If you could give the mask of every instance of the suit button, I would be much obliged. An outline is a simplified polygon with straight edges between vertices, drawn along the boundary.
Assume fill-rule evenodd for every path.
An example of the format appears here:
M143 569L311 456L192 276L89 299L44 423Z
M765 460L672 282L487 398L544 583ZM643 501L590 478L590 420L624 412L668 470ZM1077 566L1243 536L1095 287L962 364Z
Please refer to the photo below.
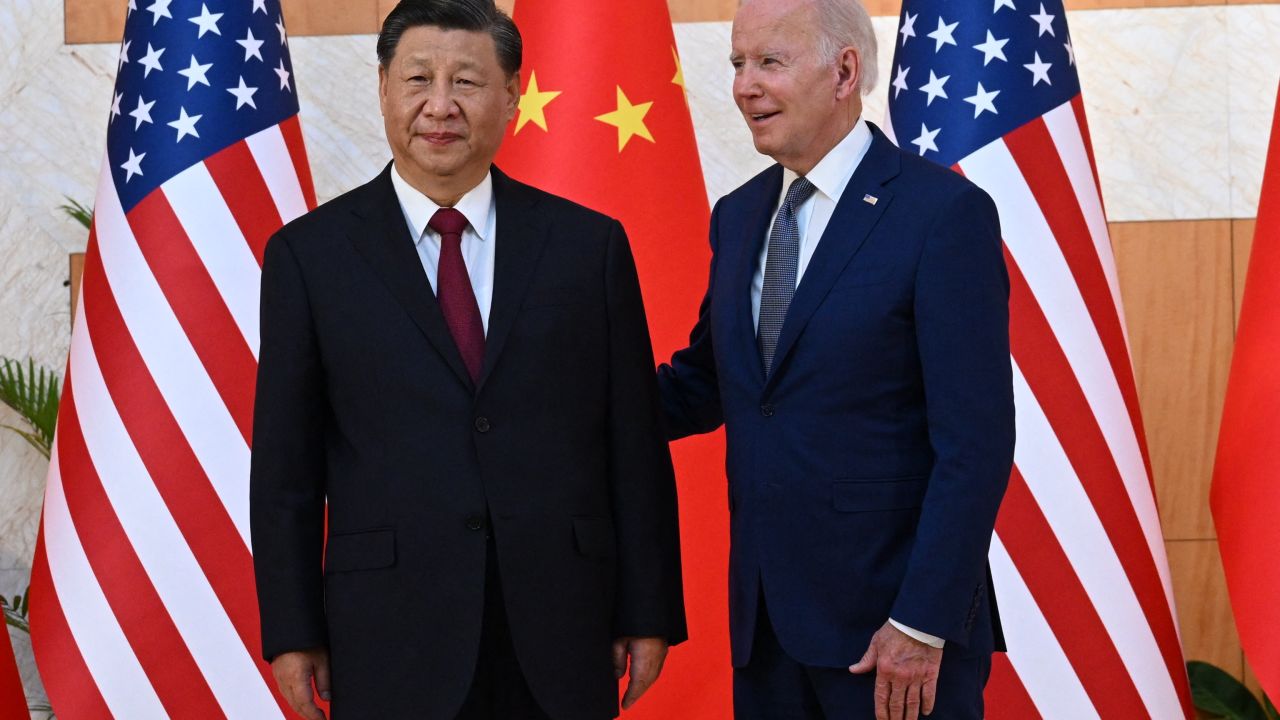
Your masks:
M765 417L772 417L774 414L774 405L766 403L761 405L760 408L761 414Z
M466 528L473 531L481 530L484 526L484 520L482 516L478 515L471 515L466 518Z
M481 433L487 433L491 428L490 421L485 417L478 417L475 421L475 429Z

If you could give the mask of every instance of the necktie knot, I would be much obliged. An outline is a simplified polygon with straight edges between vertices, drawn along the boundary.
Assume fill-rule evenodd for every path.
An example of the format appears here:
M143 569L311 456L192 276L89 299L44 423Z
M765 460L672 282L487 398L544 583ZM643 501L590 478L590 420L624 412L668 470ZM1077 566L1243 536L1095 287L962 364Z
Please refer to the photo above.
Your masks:
M463 231L469 224L467 218L461 212L454 208L440 208L432 217L427 226L443 236L451 235L460 236Z
M794 213L795 208L807 200L816 191L816 187L806 178L802 176L798 176L791 184L784 198L783 205Z

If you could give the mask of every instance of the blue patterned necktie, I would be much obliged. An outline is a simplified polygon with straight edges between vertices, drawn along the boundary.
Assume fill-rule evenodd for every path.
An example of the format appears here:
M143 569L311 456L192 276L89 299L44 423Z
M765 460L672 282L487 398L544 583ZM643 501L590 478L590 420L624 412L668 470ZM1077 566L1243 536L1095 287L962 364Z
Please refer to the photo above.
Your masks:
M766 377L770 375L778 340L790 304L796 289L797 281L800 237L796 217L796 208L810 197L817 188L804 177L798 177L791 184L771 228L760 302L757 336L762 362Z

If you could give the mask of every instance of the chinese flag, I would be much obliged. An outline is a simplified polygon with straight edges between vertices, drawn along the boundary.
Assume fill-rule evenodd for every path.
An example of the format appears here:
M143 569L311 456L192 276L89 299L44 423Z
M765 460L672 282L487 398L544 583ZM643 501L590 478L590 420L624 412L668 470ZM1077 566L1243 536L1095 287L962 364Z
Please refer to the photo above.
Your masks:
M710 255L707 239L709 209L669 12L665 0L518 0L513 14L524 38L523 93L517 115L495 163L511 176L620 219L627 231L639 271L656 356L660 362L685 345L706 285ZM679 486L685 591L691 641L672 650L659 681L627 715L632 718L697 718L707 720L730 717L730 663L727 618L727 566L728 524L722 441L720 433L682 441L672 446Z
M12 648L7 626L0 622L0 717L7 718L24 718L29 716L21 680Z
M1211 503L1231 601L1245 656L1269 697L1280 698L1280 625L1276 621L1276 609L1280 604L1280 523L1276 523L1280 507L1280 388L1280 214L1280 106L1278 102L1270 144L1229 379L1213 477Z

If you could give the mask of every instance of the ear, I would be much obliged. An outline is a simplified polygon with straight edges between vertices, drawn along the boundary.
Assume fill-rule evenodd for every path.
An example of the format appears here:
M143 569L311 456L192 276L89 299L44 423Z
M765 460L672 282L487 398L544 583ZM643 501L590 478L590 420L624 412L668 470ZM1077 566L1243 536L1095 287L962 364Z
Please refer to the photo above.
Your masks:
M507 120L509 121L514 117L518 108L521 93L520 89L521 85L521 76L520 71L517 71L508 78L504 89L507 94L507 108L506 106Z
M860 80L863 68L858 50L852 47L844 47L836 59L835 67L836 73L836 91L835 96L837 100L845 100L852 96L857 97Z
M380 110L385 117L388 88L389 74L386 67L379 63L378 68L378 90Z

